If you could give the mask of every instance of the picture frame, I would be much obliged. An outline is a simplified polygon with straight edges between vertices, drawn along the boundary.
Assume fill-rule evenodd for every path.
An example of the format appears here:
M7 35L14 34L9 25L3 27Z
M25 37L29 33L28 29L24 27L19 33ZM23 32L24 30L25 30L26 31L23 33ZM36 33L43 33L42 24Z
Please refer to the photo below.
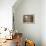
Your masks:
M34 15L24 15L23 18L23 23L34 23Z

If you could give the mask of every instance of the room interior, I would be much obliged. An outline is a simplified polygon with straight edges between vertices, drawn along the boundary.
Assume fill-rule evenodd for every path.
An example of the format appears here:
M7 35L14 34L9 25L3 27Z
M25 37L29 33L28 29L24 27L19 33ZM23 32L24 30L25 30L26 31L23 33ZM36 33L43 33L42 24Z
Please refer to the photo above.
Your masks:
M44 4L46 2L42 0L42 1L41 0L12 0L12 1L10 0L7 1L6 0L3 1L3 0L0 1L0 46L46 46L46 37L45 37L46 33L45 33L46 31L45 31L45 21L44 21L45 19L44 19L46 14L44 15L45 12L45 8L44 8L45 6L44 5L46 4ZM44 6L44 7L43 6ZM3 13L3 14L2 13ZM43 15L44 15L44 16ZM44 30L44 31L43 30ZM44 39L44 40L43 40Z

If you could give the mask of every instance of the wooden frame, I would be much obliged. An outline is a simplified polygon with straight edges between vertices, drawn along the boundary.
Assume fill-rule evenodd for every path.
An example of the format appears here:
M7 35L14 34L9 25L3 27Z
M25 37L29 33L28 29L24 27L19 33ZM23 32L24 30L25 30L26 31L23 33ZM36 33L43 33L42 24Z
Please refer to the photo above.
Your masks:
M24 15L23 18L23 22L26 23L33 23L34 21L34 15Z

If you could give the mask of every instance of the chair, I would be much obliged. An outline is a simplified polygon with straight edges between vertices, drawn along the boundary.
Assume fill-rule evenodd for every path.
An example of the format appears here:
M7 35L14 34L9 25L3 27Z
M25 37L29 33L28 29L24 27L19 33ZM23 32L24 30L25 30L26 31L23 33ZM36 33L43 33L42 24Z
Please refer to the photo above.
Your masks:
M21 46L22 44L22 33L15 33L14 39L15 39L16 46Z
M31 40L26 40L25 42L25 46L35 46L35 43Z

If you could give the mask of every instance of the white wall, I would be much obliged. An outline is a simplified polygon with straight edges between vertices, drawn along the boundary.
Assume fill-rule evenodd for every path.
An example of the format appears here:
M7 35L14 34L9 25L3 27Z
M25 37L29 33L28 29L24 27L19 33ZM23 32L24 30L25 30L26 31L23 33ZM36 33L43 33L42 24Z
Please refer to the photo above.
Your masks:
M42 14L41 19L41 34L42 42L42 46L46 46L46 0L42 0L41 3L42 4L41 7L41 16Z
M28 37L28 38L34 39L37 42L37 44L39 46L39 43L43 45L40 45L40 46L46 46L46 0L41 0L41 1L40 0L30 0L26 2L26 1L23 2L23 1L20 4L19 3L17 3L13 6L13 11L15 16L15 27L18 31L23 32L24 36ZM25 15L25 14L34 14L35 15L35 24L23 24L23 15ZM28 36L26 34L28 34ZM29 2L27 3L27 2ZM31 35L29 36L29 35ZM19 1L18 2L19 2ZM31 36L31 37L30 36ZM40 42L41 42L41 43Z
M0 26L6 27L10 28L8 27L12 28L12 15L11 17L12 13L12 7L15 2L17 1L15 0L0 0ZM43 22L41 22L42 24L41 28L42 27L41 33L42 39L42 46L46 46L46 35L45 37L46 33L46 0L42 0L42 14L41 18L42 17L41 21ZM29 27L32 27L30 26L31 24L23 24L21 23L20 25L24 25L22 27L23 29L24 26L25 25L26 29ZM23 31L25 35L26 32L26 31L21 29L22 32ZM17 22L18 26L19 24ZM34 32L36 31L31 31ZM21 28L21 26L19 27ZM26 27L27 25L28 27ZM33 0L33 2L34 2L34 1ZM18 14L19 14L19 13L18 12ZM17 30L18 30L18 29L17 28ZM19 30L20 32L20 29ZM29 30L29 29L28 28L28 30ZM29 33L29 32L28 31L28 33ZM24 31L25 31L25 32L24 32Z
M15 28L19 31L17 32L22 32L23 33L25 38L28 37L26 38L31 39L35 41L36 45L37 46L42 46L40 45L41 43L41 0L24 0L19 4L18 4L17 8L15 4L13 8L13 9L15 21ZM34 14L35 17L34 21L35 19L35 23L29 23L31 24L23 23L23 15L27 15L27 14L31 15L29 14Z
M12 28L12 7L16 1L17 0L0 0L0 27L6 27L10 29Z

